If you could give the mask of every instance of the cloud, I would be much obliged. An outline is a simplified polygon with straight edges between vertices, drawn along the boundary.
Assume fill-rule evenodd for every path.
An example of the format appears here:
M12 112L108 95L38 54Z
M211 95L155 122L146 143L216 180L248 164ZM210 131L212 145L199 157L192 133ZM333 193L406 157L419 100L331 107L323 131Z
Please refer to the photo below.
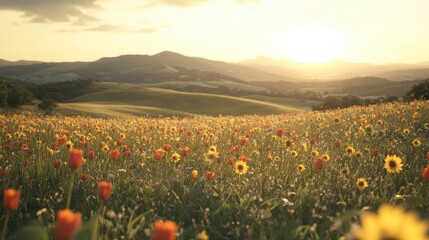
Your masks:
M84 31L91 31L106 32L110 32L123 31L127 30L122 26L112 25L103 24L95 27L85 29Z
M57 31L60 32L111 32L140 33L154 33L158 31L157 29L153 28L142 28L138 30L134 30L126 27L125 26L115 25L103 24L97 26L81 29L83 28L69 29L61 29Z
M54 22L69 22L82 23L96 20L96 18L85 13L84 9L93 8L100 8L96 3L97 0L0 0L0 9L20 11L24 13L23 17L27 18L31 22L39 23Z
M143 6L146 7L151 7L161 5L170 5L178 7L192 7L197 6L204 3L210 1L208 0L154 0Z

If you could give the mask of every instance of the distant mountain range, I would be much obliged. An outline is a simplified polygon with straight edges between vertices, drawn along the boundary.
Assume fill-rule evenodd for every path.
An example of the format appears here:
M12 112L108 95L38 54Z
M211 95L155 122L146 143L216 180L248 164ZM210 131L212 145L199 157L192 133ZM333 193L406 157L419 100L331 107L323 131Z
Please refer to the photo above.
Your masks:
M2 59L0 59L0 66L11 66L24 65L28 65L32 64L43 63L39 61L30 61L24 60L14 61L10 61Z
M93 62L72 62L50 63L40 63L28 65L18 65L4 66L0 67L0 76L15 78L36 83L42 83L77 79L82 78L92 78L105 81L134 82L148 83L152 82L173 81L203 81L214 78L223 79L234 79L238 81L261 81L284 80L293 80L287 76L275 74L239 64L228 63L219 61L214 61L202 58L192 57L188 57L177 53L165 51L151 56L147 55L124 55L116 57L102 58Z
M427 78L429 77L429 62L425 62L416 64L404 64L400 63L396 64L388 64L380 65L365 63L355 63L342 61L338 60L321 63L302 63L281 59L275 59L261 56L254 59L242 61L240 64L261 70L281 75L287 74L289 76L293 76L294 78L306 80L333 80L355 78L371 76L374 77L385 78L396 81L405 80L413 80Z
M225 80L243 82L262 82L271 81L308 82L357 78L370 76L398 81L403 80L412 80L429 78L429 62L417 64L393 64L379 65L364 63L355 63L340 61L334 61L323 63L299 63L286 60L278 60L265 57L260 57L250 60L246 60L239 63L230 63L195 57L186 56L173 52L166 51L153 55L124 55L116 57L107 57L91 62L57 62L47 63L36 61L28 61L24 60L13 62L0 59L0 76L18 79L35 83L42 83L87 78L91 78L106 81L148 83L186 81L204 81Z

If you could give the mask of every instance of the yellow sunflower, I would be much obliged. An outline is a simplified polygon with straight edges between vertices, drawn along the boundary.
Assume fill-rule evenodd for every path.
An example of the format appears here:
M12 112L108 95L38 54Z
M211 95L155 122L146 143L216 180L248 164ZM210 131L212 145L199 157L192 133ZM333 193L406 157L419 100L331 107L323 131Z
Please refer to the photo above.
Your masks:
M292 157L297 157L298 156L298 152L296 151L292 151L290 152Z
M68 149L73 148L74 144L70 141L67 141L65 144Z
M219 153L215 151L209 150L205 155L205 156L204 160L209 163L213 162L213 161L218 159L219 157Z
M374 127L371 125L369 124L365 126L365 131L368 133L370 133L374 132Z
M407 135L410 133L410 129L406 128L404 130L403 128L403 133Z
M247 163L240 160L236 162L235 161L234 168L234 172L239 175L241 175L245 174L248 170L249 167L248 167Z
M179 154L176 152L174 152L171 157L170 160L174 162L174 163L178 163L179 162L181 158L180 154Z
M109 150L109 146L108 145L104 145L102 148L103 153L104 152L108 152Z
M303 164L299 164L298 166L297 164L297 171L299 172L303 172L305 170L305 166Z
M355 149L353 147L349 146L348 145L345 149L345 153L349 156L351 156L355 153Z
M202 240L209 240L209 236L207 234L205 230L204 230L198 234L197 239Z
M356 183L357 187L361 190L366 189L364 188L368 187L368 184L365 178L358 178Z
M402 169L403 164L402 163L402 159L398 157L395 155L387 155L387 157L385 159L385 163L384 168L390 173L399 173Z
M363 157L362 156L362 152L358 151L356 153L355 151L355 156L359 158Z
M412 141L412 145L415 147L419 147L421 144L421 142L419 138L417 138Z
M343 167L340 171L340 173L343 177L347 177L349 175L350 171L348 167L347 166Z
M311 155L316 157L319 156L319 152L316 150L312 150L311 153Z
M364 212L361 217L361 221L362 227L354 233L358 240L382 240L386 239L405 240L428 240L427 234L429 223L421 220L417 214L413 212L405 212L403 208L398 206L385 205L380 206L376 214L369 212Z
M329 154L324 154L321 156L325 161L329 161L330 159L330 158Z

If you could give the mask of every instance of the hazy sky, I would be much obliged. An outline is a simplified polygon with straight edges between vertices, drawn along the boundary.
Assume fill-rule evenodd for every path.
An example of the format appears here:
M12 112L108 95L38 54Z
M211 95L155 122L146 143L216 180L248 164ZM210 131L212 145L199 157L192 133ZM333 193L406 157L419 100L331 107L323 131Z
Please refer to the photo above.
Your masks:
M153 54L166 50L174 51L190 56L196 56L225 61L238 61L252 58L261 55L298 61L323 61L337 59L359 62L384 63L399 62L411 63L429 60L429 0L114 0L0 0L0 58L10 60L20 59L50 61L92 61L105 56L116 56L126 54Z

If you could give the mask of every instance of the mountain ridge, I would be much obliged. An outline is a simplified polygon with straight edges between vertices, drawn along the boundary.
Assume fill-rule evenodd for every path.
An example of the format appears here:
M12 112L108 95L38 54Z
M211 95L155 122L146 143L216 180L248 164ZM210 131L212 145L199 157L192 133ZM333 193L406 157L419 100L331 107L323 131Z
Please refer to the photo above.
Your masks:
M416 64L393 63L389 64L356 63L339 60L317 63L308 63L296 62L285 59L275 59L264 56L259 56L253 59L246 60L236 63L212 60L200 57L188 56L172 51L163 51L152 55L140 54L128 54L110 57L103 57L94 61L58 62L46 62L21 60L14 62L0 59L0 76L15 78L36 83L71 80L82 78L92 78L107 81L151 82L178 81L184 77L188 80L203 81L205 77L210 75L213 79L215 75L220 79L229 78L250 82L261 81L289 81L293 82L308 81L323 81L356 78L369 76L389 79L397 81L429 78L429 62L423 62Z

